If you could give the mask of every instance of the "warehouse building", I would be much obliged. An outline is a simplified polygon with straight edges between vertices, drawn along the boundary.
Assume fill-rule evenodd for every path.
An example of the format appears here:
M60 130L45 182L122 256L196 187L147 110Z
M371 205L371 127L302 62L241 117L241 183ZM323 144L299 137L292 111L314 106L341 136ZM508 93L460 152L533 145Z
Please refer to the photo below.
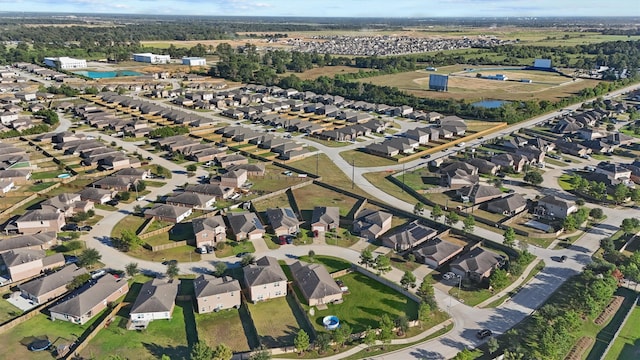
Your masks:
M65 70L72 69L79 69L86 68L87 66L86 60L82 59L78 59L67 57L45 57L44 60L44 64L48 66L53 68Z
M162 55L150 53L140 53L136 54L133 54L133 60L137 62L142 62L154 64L166 64L170 62L170 56L168 55Z
M206 66L206 60L205 58L197 57L183 57L182 59L182 63L183 65L196 66Z

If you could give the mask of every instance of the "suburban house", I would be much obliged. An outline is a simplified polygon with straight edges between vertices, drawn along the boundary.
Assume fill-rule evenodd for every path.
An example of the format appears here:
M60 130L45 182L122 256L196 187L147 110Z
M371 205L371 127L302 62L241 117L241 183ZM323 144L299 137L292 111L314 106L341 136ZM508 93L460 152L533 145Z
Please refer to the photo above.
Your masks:
M525 210L527 205L527 200L521 195L517 193L512 194L512 195L487 202L487 211L498 214L502 214L507 216L511 216L519 213Z
M568 201L562 199L553 195L549 195L539 200L535 209L535 213L540 216L554 217L563 219L572 213L577 211L578 209L576 205Z
M236 240L239 241L246 239L252 240L262 238L265 232L264 227L257 215L252 212L245 212L243 213L230 213L226 215L229 226Z
M376 239L391 228L392 218L392 214L381 211L378 211L370 209L364 209L355 217L355 221L353 223L353 232L368 239Z
M193 281L196 301L196 311L200 314L234 308L239 308L241 304L241 287L239 281L226 276L218 278L210 275L201 275Z
M19 233L24 234L32 234L40 232L47 232L51 231L55 232L59 232L66 223L64 214L59 212L54 212L46 210L28 210L27 212L14 221Z
M419 249L412 251L415 257L417 262L423 263L433 268L438 268L462 252L465 247L445 241L438 237L436 237L426 242Z
M407 137L416 141L421 145L425 145L429 142L430 138L430 131L426 128L414 128L416 129L411 129L406 131L403 135Z
M192 214L193 209L189 207L177 206L170 205L164 204L157 204L151 208L144 211L144 217L148 219L153 217L155 220L176 223L182 222L186 218Z
M266 256L257 260L255 264L249 265L243 268L245 282L249 295L249 299L252 303L278 297L283 297L287 295L287 279L285 274L278 262L276 258Z
M192 220L192 224L194 235L195 245L196 247L209 246L215 246L216 242L225 241L226 237L226 226L223 219L220 215L210 217L202 218L196 218Z
M618 164L607 162L601 162L595 167L595 172L604 174L612 180L625 180L630 179L631 175L631 170L630 170L623 166Z
M202 194L215 196L217 198L221 199L225 199L231 196L234 192L234 188L222 186L220 183L211 183L209 184L191 184L187 185L184 191L187 192Z
M474 166L464 162L454 162L440 170L441 176L441 184L452 189L458 189L462 187L476 184L479 180L478 169Z
M59 212L63 213L65 217L70 217L77 213L86 212L94 208L93 202L89 201L82 201L80 194L63 193L48 199L40 203L39 205L41 209L50 212Z
M504 259L503 257L493 252L476 247L451 263L450 266L450 270L459 276L470 279L474 281L480 282L491 275L492 271L503 263Z
M15 282L35 276L45 270L54 269L58 267L64 266L65 262L63 254L58 253L47 257L45 251L41 250L18 249L8 251L0 254L0 258L12 282Z
M246 182L248 178L248 174L246 170L242 169L236 169L238 170L228 171L220 176L220 182L221 186L233 188L239 188Z
M91 186L102 189L106 189L114 191L123 192L130 190L134 184L128 177L114 176L107 176L92 183Z
M382 236L382 244L387 247L394 249L396 251L404 251L412 248L436 236L437 232L436 230L421 224L416 219L404 226L398 231L391 235Z
M470 202L475 205L497 198L502 197L503 193L500 189L490 185L483 185L478 183L471 186L467 186L456 190L456 194L461 198L462 202Z
M499 166L503 169L511 168L514 172L519 173L523 171L525 165L529 164L529 159L525 156L508 153L504 153L492 156L491 162Z
M266 210L266 215L273 232L276 236L289 235L294 235L299 232L299 228L300 222L291 208L271 208Z
M483 159L478 158L474 158L467 161L467 163L477 168L479 173L483 174L487 174L494 175L499 171L500 167L496 164L490 161Z
M21 296L32 301L38 305L43 304L62 295L68 291L66 287L74 278L80 275L86 274L89 272L84 268L79 268L74 264L70 264L57 271L41 277L19 285L18 287L21 292Z
M21 249L40 250L46 250L58 244L56 232L47 232L16 236L0 240L0 254L11 250Z
M183 192L173 196L167 197L165 201L169 205L177 206L188 207L195 209L204 209L211 208L215 202L215 196L188 192Z
M0 170L0 180L13 181L15 185L22 185L26 184L31 177L33 171L29 170L19 170L9 169L7 170Z
M100 278L96 281L84 286L72 294L65 300L49 309L50 316L53 321L58 320L66 321L82 325L98 314L108 306L108 304L115 301L126 294L129 289L127 279L117 279L113 276L107 275Z
M79 194L82 201L90 201L96 204L104 204L111 200L115 198L117 192L106 189L87 187L80 191Z
M342 301L343 292L336 282L331 276L324 266L317 264L305 264L299 261L297 261L290 265L291 273L295 283L306 300L309 306L314 306Z
M562 140L557 140L555 143L557 151L564 153L570 154L571 155L583 157L591 153L592 151L591 149L584 146L578 143Z
M311 221L311 230L314 232L325 232L330 230L334 230L338 228L340 224L340 216L338 207L334 207L316 206L313 211Z
M165 319L170 320L175 306L175 301L178 290L178 282L176 281L156 278L143 284L137 297L130 311L130 322L129 330L135 330L146 329L148 325L151 321Z

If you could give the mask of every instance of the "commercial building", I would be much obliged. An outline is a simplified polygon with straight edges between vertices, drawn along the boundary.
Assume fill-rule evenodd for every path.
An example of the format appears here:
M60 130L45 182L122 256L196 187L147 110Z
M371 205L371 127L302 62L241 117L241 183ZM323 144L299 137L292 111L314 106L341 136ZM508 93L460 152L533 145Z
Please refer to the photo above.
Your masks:
M136 54L133 54L133 60L138 62L142 62L154 64L166 64L170 62L170 56L168 55L162 55L150 53L140 53Z
M87 66L86 60L82 59L78 59L67 57L45 57L44 60L44 64L48 66L53 68L65 70L74 69L79 69L86 68Z
M183 57L182 59L182 63L183 65L196 66L206 66L206 60L205 58L197 57Z

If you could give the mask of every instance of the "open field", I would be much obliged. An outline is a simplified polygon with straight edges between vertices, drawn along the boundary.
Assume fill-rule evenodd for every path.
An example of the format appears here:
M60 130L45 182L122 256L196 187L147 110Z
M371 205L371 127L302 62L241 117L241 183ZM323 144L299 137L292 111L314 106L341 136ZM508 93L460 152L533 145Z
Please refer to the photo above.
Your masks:
M314 79L321 76L325 76L332 77L337 74L356 73L361 70L365 71L370 69L362 69L354 67L346 66L325 66L311 69L301 73L286 73L282 75L287 76L293 74L303 80L307 80Z
M195 318L198 332L198 337L200 341L205 341L209 346L214 347L219 343L223 343L231 348L235 352L242 352L250 350L250 347L246 337L238 310L233 309L205 314L195 314Z
M288 165L305 172L321 176L323 182L345 189L364 196L370 196L356 186L353 190L351 187L351 179L330 160L328 156L324 154L320 154L317 158L317 162L310 159L304 159L289 163ZM318 169L317 174L316 173L316 168Z
M555 100L573 95L582 89L596 86L600 82L596 80L579 79L573 81L560 75L536 71L519 71L495 70L495 68L485 71L480 67L475 67L478 71L449 76L449 92L438 92L428 90L429 72L422 70L391 74L355 80L382 86L393 86L406 91L420 97L464 99L470 101L485 99L520 100ZM502 81L474 78L478 72L487 75L505 73L509 78L518 80L522 78L531 79L533 83L524 83L517 81ZM438 73L458 72L462 68L474 66L455 65L457 66L439 68Z

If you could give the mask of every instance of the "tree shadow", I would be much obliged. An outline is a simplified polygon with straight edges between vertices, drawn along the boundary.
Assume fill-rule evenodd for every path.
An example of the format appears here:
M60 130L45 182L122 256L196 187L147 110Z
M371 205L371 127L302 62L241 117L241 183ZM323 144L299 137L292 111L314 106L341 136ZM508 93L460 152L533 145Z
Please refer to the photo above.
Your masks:
M159 359L164 355L168 355L170 359L175 360L188 360L190 351L188 346L183 345L177 346L161 346L156 344L143 342L142 344L154 357Z
M417 359L428 360L444 360L446 359L442 354L424 349L420 348L416 348L414 351L410 352L410 355Z

